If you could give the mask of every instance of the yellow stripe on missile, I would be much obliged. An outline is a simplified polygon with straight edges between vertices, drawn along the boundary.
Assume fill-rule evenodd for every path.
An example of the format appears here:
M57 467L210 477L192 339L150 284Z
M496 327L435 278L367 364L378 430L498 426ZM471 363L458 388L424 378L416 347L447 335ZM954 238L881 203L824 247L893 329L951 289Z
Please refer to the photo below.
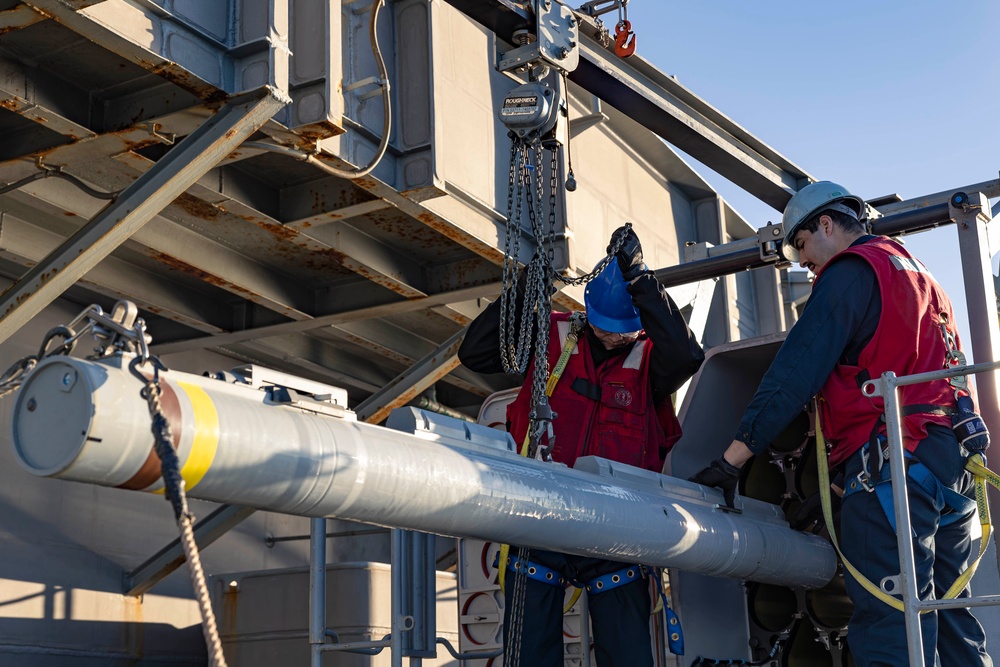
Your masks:
M185 482L186 491L192 490L203 478L212 464L217 451L220 433L218 413L210 397L200 386L178 380L177 384L188 397L193 407L195 431L189 454L181 469L181 475ZM166 490L160 489L155 492L163 495Z

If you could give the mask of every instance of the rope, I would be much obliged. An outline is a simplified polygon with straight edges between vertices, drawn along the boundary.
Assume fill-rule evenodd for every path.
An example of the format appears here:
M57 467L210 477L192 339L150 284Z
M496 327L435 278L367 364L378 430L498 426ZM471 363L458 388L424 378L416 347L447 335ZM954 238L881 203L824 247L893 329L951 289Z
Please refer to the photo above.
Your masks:
M161 463L161 471L164 482L166 499L171 503L180 532L182 546L188 563L189 573L202 618L202 630L206 643L211 667L227 667L210 598L206 580L193 530L194 518L188 507L184 489L185 483L181 475L178 457L173 446L173 439L170 425L163 413L160 400L161 390L158 373L166 368L156 356L144 361L143 356L136 356L129 365L130 371L143 382L142 397L146 400L151 418L151 430L154 437L154 449ZM152 378L147 378L139 369L147 360L153 368Z
M208 649L211 665L219 667L226 667L226 662L224 656L215 616L211 604L206 580L193 530L193 521L191 515L184 515L178 522L181 532L181 542L188 564L189 573L203 621L202 630Z

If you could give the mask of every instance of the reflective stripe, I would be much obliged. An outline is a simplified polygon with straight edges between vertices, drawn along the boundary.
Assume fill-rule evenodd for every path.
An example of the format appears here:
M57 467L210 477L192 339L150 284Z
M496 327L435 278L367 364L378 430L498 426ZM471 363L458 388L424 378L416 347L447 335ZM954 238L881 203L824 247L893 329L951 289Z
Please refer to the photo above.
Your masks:
M647 343L647 339L641 339L636 341L623 363L622 368L633 370L640 370L644 349Z

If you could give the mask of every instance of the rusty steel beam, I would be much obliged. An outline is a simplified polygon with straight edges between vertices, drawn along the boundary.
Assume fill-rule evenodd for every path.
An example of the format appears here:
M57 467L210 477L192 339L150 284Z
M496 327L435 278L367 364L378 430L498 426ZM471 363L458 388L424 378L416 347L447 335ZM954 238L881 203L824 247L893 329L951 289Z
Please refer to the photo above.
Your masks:
M166 354L192 350L231 346L238 343L311 330L343 323L425 310L435 306L487 297L494 297L499 293L500 287L499 283L491 283L448 292L444 292L413 300L393 300L375 305L358 307L315 317L310 320L277 324L210 336L154 345L153 350L158 354Z
M434 383L448 374L460 364L458 357L458 349L465 335L465 328L451 336L436 349L394 379L387 385L375 393L356 407L355 411L359 420L375 424L382 422L394 408L406 405Z
M220 325L226 320L217 316L225 312L231 321L231 307L227 304L203 295L192 293L154 273L141 269L115 257L108 257L85 275L78 284L117 300L125 299L134 301L140 308L207 334L221 333L224 329ZM41 261L64 240L63 236L26 221L37 219L37 215L25 215L26 220L6 209L0 218L0 256L28 269ZM213 321L207 321L210 316L214 316Z
M121 244L257 129L289 100L275 89L265 88L233 99L213 117L180 143L94 218L0 296L0 342L4 341Z

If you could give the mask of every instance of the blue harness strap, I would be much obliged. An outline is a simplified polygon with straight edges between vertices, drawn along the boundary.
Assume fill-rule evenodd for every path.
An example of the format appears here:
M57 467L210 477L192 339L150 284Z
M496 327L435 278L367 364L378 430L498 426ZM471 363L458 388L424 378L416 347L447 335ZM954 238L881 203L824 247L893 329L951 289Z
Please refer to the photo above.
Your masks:
M620 570L597 577L586 583L585 588L589 594L597 594L608 591L631 582L641 575L641 571L640 566L628 566Z
M651 572L646 566L633 565L595 578L583 585L589 595L597 595L634 581L645 572ZM508 557L506 566L509 571L518 572L524 566L527 578L552 586L563 587L568 583L581 587L579 582L566 578L556 571L543 565L529 561L525 563L515 557ZM683 633L679 618L669 605L662 587L657 585L663 604L669 650L676 655L683 655L684 651ZM499 553L497 553L493 562L494 568L498 565Z
M543 565L530 561L524 562L526 576L530 579L546 584L559 587L564 587L568 580L556 571ZM520 571L522 565L522 561L515 557L508 557L506 566L509 571L516 572ZM493 566L497 567L500 553L497 553L494 559Z
M940 526L946 526L963 519L976 510L976 501L944 486L925 465L916 460L908 450L904 454L908 464L907 476L920 486L930 495L940 496L942 503L953 511L941 515ZM887 465L883 465L873 486L867 486L856 479L852 479L846 486L844 493L844 499L860 491L874 492L894 533L897 529L891 484L891 468ZM862 453L868 450L867 443L862 449Z

